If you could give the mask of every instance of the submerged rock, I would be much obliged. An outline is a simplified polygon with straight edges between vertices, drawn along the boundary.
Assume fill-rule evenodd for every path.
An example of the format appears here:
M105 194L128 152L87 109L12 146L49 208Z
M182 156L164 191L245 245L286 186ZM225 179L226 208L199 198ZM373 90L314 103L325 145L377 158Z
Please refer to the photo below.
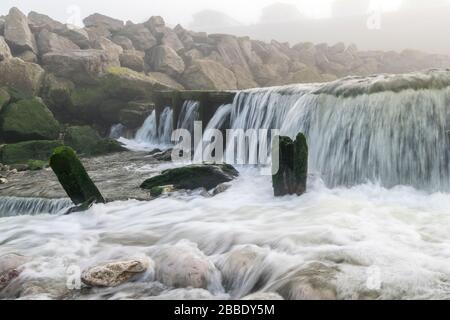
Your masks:
M149 190L158 187L173 185L175 189L182 190L193 190L201 188L205 188L206 190L210 190L225 182L229 182L239 176L239 174L233 166L224 164L217 165L215 164L203 164L201 165L191 165L180 168L171 169L163 171L160 175L147 180L141 185L141 188Z
M91 200L94 199L99 203L105 203L105 200L96 186L91 180L84 167L71 147L62 146L55 149L50 159L50 165L57 176L62 186L68 195L75 204L79 205Z
M245 297L240 300L253 301L277 301L284 300L284 298L278 294L273 292L259 292L252 294Z
M324 263L315 262L309 264L306 266L288 273L279 281L273 285L272 285L270 289L277 292L287 300L337 300L337 289L334 282L336 275L340 270L336 267L324 264Z
M147 271L150 268L154 268L153 263L150 259L134 259L130 260L112 262L93 267L88 269L82 273L81 279L84 284L94 287L116 287L129 281L137 275Z
M23 256L15 254L8 254L0 257L0 291L7 287L11 282L13 280L19 276L22 271L20 267L26 263L30 261L30 258Z
M294 194L301 195L306 192L307 175L308 167L308 148L305 136L301 132L297 136L295 141L293 141L288 137L280 137L278 149L276 144L274 144L273 153L273 159L279 159L278 163L273 160L274 171L278 171L272 177L275 196L282 196ZM274 167L278 164L278 168Z
M173 246L167 246L162 248L155 252L152 256L155 262L156 266L155 272L156 280L168 286L176 288L187 288L208 289L211 293L224 291L221 285L221 278L220 273L205 254L199 250L195 244L186 241L182 241Z

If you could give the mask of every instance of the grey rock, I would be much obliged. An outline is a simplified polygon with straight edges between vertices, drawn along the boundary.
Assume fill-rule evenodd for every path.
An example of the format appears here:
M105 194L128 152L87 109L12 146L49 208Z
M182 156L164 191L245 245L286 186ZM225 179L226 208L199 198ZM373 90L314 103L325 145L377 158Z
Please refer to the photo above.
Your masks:
M38 33L45 29L49 31L60 30L64 28L63 24L53 19L46 15L31 11L28 15L28 23L30 28L33 33Z
M10 87L21 92L26 95L33 96L38 94L42 84L45 72L39 65L32 63L28 63L18 58L12 58L0 62L0 86Z
M6 16L5 25L4 36L11 49L15 53L20 53L24 51L31 51L37 54L37 47L36 43L35 38L28 25L28 20L26 16L16 7L11 8L7 17Z
M10 49L3 36L0 36L0 62L6 59L12 58L12 55Z
M149 268L154 269L154 265L153 261L147 258L135 259L112 262L95 266L84 271L81 278L84 284L93 287L116 287L129 281L134 277L147 271Z
M89 33L85 30L69 24L65 24L62 30L55 30L56 33L64 37L65 37L77 45L82 49L88 49L91 47L90 42Z
M144 59L145 53L139 51L133 50L126 50L121 54L120 55L120 63L122 67L125 67L138 72L143 72L144 70Z
M125 50L133 50L135 49L131 40L128 38L124 36L118 35L116 35L112 37L112 41L118 45L119 45Z
M237 81L233 72L216 62L208 60L198 60L186 69L182 76L182 84L188 89L222 90L233 90L237 89Z
M116 19L97 13L96 13L89 16L83 20L84 23L86 27L95 27L99 26L104 27L110 31L115 32L116 32L120 30L124 27L124 22L120 20Z
M167 46L161 45L162 46L157 46L151 49L146 56L146 61L149 65L153 71L162 72L175 77L181 74L185 69L185 65L183 59L171 48Z
M118 34L124 36L131 40L135 49L142 51L146 51L157 45L157 40L149 30L142 24L127 24Z
M39 50L40 54L43 55L50 52L63 52L81 49L74 43L68 39L61 36L46 29L43 29L39 34L37 38L37 43Z

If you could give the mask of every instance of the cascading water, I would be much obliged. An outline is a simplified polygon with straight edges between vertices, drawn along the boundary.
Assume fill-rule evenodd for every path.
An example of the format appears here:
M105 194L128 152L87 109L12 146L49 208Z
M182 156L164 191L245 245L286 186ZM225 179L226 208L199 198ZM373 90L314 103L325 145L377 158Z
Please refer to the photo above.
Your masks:
M310 148L310 172L319 173L329 187L343 186L351 186L371 181L380 183L384 186L407 185L432 191L450 191L449 161L450 151L448 138L450 101L450 89L444 85L450 82L448 72L433 71L423 75L381 76L370 78L351 78L324 85L306 85L250 90L239 93L235 99L231 115L231 129L280 129L282 135L294 137L299 132L303 132L307 137ZM241 145L245 149L249 146Z
M12 216L25 212L57 212L58 209L6 209L0 198L0 212L10 212L9 217L0 220L0 257L11 252L33 258L32 262L24 266L24 271L0 294L0 298L100 299L239 299L251 293L277 293L288 299L450 299L450 194L431 190L448 190L447 137L449 102L450 71L435 71L423 74L346 79L323 85L304 85L244 91L237 95L233 104L220 107L206 129L280 129L282 134L294 137L301 130L307 135L310 147L310 168L321 175L323 179L310 178L308 191L302 196L274 197L270 176L257 175L255 170L244 170L226 191L215 196L179 193L149 201L119 201L95 205L86 212L64 215ZM135 257L151 258L158 272L152 270L119 287L90 290L69 290L66 285L69 265L81 270L111 261L126 260ZM142 140L158 139L155 115L141 128ZM172 163L148 164L148 175L173 167ZM127 157L123 164L131 171L116 179L122 183L134 170L132 157ZM191 284L180 285L186 278L205 289L193 289ZM195 270L198 277L192 277L189 270ZM134 171L144 170L140 165Z
M194 122L198 120L199 118L199 107L200 105L198 101L187 100L183 104L179 119L178 120L177 129L185 129L189 131L192 135L193 137L194 127Z
M74 205L70 199L53 199L31 198L5 197L0 197L0 218L7 217L23 215L53 214L59 213L69 208Z

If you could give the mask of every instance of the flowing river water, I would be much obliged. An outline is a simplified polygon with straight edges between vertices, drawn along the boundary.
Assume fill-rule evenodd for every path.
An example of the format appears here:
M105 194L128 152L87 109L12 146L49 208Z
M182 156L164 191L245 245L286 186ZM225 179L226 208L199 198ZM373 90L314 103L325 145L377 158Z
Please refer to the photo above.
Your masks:
M244 129L277 128L284 134L293 136L301 130L307 136L310 147L310 173L307 193L300 197L274 198L270 177L260 175L256 168L240 167L241 174L225 192L212 196L205 192L180 192L151 201L137 188L144 179L175 164L162 162L138 150L167 145L170 122L159 121L161 128L157 128L155 119L149 118L134 140L120 139L136 151L86 161L89 172L109 199L116 200L104 205L96 205L86 212L63 217L64 200L50 204L41 200L18 200L10 196L63 198L51 172L27 173L0 191L0 210L9 211L0 220L0 256L13 252L30 258L21 274L1 294L5 298L135 299L238 299L256 292L276 292L286 299L450 299L450 198L448 125L450 106L450 71L433 71L420 74L346 79L323 85L308 85L252 90L239 93L233 104L220 108L210 124ZM168 252L191 253L192 260L184 254L171 254L172 265L185 266L193 261L205 261L209 266L204 275L205 287L195 289L174 285L170 277L176 277L177 268L173 267L168 277L158 277L162 267L156 268L156 275L147 273L124 285L114 288L71 290L66 285L72 268L81 270L103 262L145 256L156 260ZM46 193L37 187L39 181L55 189ZM111 163L109 170L101 167L106 162ZM167 110L162 116L166 119L172 115ZM186 115L194 114L186 105Z

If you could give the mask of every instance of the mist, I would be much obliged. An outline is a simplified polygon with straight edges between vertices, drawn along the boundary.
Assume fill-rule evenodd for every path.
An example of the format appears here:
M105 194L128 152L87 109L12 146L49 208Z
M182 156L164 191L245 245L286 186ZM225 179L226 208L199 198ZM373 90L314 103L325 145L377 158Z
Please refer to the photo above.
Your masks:
M194 0L187 2L182 0L146 1L130 0L126 2L114 0L110 1L64 0L56 2L47 0L38 1L28 0L13 1L9 0L2 0L0 7L0 15L5 15L11 6L16 6L24 12L35 11L46 14L60 21L82 26L82 19L92 13L97 12L127 21L140 22L146 21L150 16L161 15L171 27L180 24L190 29L212 33L228 33L268 41L274 39L281 42L290 42L292 45L299 42L327 43L331 44L339 42L353 43L363 50L392 50L415 49L433 53L450 53L450 42L441 40L439 35L450 27L450 0L423 1L419 0L280 0L250 0L246 1L234 0L225 1L211 0Z

